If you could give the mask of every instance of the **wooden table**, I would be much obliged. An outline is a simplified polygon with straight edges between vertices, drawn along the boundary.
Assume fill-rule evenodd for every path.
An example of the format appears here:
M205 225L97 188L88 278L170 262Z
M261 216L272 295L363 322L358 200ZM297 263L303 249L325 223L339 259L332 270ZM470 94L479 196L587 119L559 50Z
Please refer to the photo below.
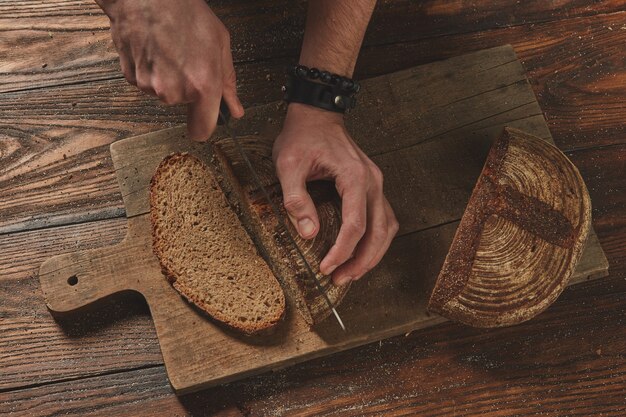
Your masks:
M0 344L0 415L179 415L538 415L624 415L626 411L626 87L626 7L622 0L533 2L475 0L469 6L442 0L379 2L356 72L362 78L505 43L513 44L529 75L557 143L578 166L587 183L593 203L594 226L610 262L610 278L569 288L547 312L521 326L487 332L449 323L280 371L179 398L171 393L152 324L143 300L131 293L111 300L99 310L55 321L45 307L36 274L41 261L55 254L116 243L127 232L122 203L107 148L115 140L184 122L184 107L164 107L125 84L121 76L108 31L108 21L90 1L61 0L44 2L20 1L0 3ZM212 1L216 12L231 30L241 95L247 106L277 100L283 68L297 57L305 9L302 2L261 0L257 2Z

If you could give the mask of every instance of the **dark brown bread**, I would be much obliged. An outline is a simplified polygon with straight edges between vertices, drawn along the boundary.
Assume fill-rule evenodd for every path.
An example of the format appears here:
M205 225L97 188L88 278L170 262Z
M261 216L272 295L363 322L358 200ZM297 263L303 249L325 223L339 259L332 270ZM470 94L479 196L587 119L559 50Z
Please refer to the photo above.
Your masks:
M428 309L448 318L477 327L491 327L511 325L527 320L538 314L554 302L566 285L581 255L591 223L591 207L587 189L575 166L556 147L545 141L508 127L492 147L460 223L430 299Z
M153 232L153 249L160 262L165 275L178 292L217 321L246 334L253 334L272 328L280 321L285 311L285 297L280 285L265 262L258 254L255 246L226 200L212 173L205 164L195 157L186 153L168 156L162 161L152 179L150 189L151 217Z
M331 311L310 277L308 271L297 254L292 243L281 230L270 206L249 175L248 170L230 139L226 139L217 143L214 148L215 160L213 166L218 172L217 177L231 204L237 208L244 224L249 230L261 252L282 284L297 310L309 325L319 323L330 315ZM338 197L332 184L327 182L315 182L310 184L309 191L316 206L320 223L320 229L316 238L309 240L301 239L293 226L288 222L289 230L314 271L319 271L319 263L335 241L341 224L341 216ZM255 168L260 172L267 187L275 204L281 211L282 218L287 219L282 203L282 192L273 173L271 162L271 155L256 142L251 141L253 147L249 153L255 160ZM330 277L317 272L317 277L334 306L338 306L349 289L349 284L338 287L333 285ZM246 147L246 138L242 138L242 142Z

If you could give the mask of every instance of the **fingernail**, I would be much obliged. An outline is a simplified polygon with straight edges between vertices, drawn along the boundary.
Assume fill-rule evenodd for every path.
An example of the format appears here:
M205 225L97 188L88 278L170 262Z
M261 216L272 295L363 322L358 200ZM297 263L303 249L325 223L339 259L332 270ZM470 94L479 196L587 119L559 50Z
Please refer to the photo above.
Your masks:
M311 236L315 229L315 225L309 218L305 218L298 221L298 227L300 235L304 238Z
M351 281L352 281L352 277L350 276L342 276L336 280L336 284L339 286L341 286L345 285Z

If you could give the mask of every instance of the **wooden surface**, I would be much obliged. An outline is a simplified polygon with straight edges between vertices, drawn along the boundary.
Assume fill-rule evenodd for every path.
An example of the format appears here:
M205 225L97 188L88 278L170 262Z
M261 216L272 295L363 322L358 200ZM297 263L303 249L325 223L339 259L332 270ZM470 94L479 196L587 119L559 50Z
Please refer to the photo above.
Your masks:
M535 114L537 105L511 47L504 46L363 81L360 110L350 116L356 132L377 116L375 123L393 132L394 141L387 141L385 147L376 144L387 134L371 135L362 147L374 157L384 173L389 201L398 213L398 220L403 226L387 255L368 277L355 283L338 309L349 330L344 334L332 319L323 322L312 331L291 303L286 319L271 337L244 339L222 329L196 312L166 281L151 246L152 238L149 216L149 183L159 163L170 153L189 152L209 164L212 154L208 145L193 143L185 137L184 126L119 141L111 145L111 154L129 220L129 231L124 241L111 247L62 255L49 259L42 265L39 276L47 306L55 313L70 313L115 293L131 290L143 294L150 308L170 382L175 390L181 394L273 369L439 323L442 319L426 312L426 305L438 270L451 242L452 221L458 221L484 162L487 150L506 124L526 123ZM248 117L233 125L261 172L271 173L271 143L280 124L267 122L283 118L284 106L271 104L248 110ZM606 260L596 239L592 237L586 257L574 275L574 282L606 275ZM445 94L438 104L432 95L414 94L425 81L436 87L456 93ZM426 176L414 172L426 168L426 159L435 155L447 162L434 165ZM402 113L381 113L381 106L402 100ZM432 134L435 128L449 133L425 143L423 134ZM522 101L528 114L517 112L510 122L505 117ZM429 188L415 187L411 193L406 183L428 179ZM432 123L419 117L428 113L436 125L431 128L415 129L415 120L427 127ZM225 130L220 128L210 142L224 141ZM490 114L500 115L484 130L485 117ZM546 127L539 122L532 134L546 134ZM424 206L421 201L442 200L440 206ZM250 189L254 185L238 172L244 187ZM277 182L275 175L262 175L269 185ZM441 126L444 111L450 116L451 123ZM511 78L520 86L511 91L507 82ZM487 96L479 106L475 95ZM441 219L441 210L454 217ZM425 207L417 214L414 207ZM426 223L415 223L416 216ZM452 147L449 138L456 142Z
M523 325L495 331L476 331L449 323L280 371L177 399L168 385L152 323L142 299L131 294L109 300L106 307L56 324L43 304L36 271L43 260L53 255L120 242L127 230L122 201L107 147L112 141L184 122L184 107L163 107L123 83L108 35L108 22L90 1L59 0L42 4L24 0L0 4L1 83L13 84L0 95L0 299L0 413L16 415L308 415L538 415L623 415L626 410L624 375L626 263L626 126L625 54L624 5L621 0L590 2L586 0L504 2L380 1L357 70L360 77L376 75L509 42L513 45L528 74L556 142L580 170L592 196L594 225L611 266L609 278L567 288L559 300L538 318ZM218 3L239 50L235 51L243 101L248 105L279 99L280 74L298 55L281 47L287 42L297 46L300 27L295 23L274 25L268 41L253 43L243 36L259 19L304 18L301 2L237 2L250 11L245 15L225 3ZM249 60L257 49L265 52Z

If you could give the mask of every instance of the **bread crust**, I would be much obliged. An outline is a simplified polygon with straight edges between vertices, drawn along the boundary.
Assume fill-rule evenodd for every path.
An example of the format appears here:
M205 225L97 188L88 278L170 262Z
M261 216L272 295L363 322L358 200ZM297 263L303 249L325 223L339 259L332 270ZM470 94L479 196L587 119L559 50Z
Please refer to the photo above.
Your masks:
M515 129L507 128L493 145L457 230L429 301L428 310L454 320L476 327L495 327L511 325L530 319L544 310L557 298L568 282L581 255L591 224L591 208L588 192L578 171L562 152L547 142Z
M159 236L159 224L158 211L156 210L158 193L157 186L163 180L162 176L168 167L186 159L193 159L202 169L205 175L210 176L210 181L214 182L217 188L217 183L212 173L204 163L194 156L187 153L176 153L163 158L150 182L150 215L152 230L153 251L159 261L163 274L173 287L188 301L206 313L217 322L245 335L263 334L269 332L281 322L285 315L285 299L281 288L279 293L280 305L278 309L274 310L274 314L267 316L260 322L249 321L244 324L238 321L206 302L193 291L182 283L177 273L170 268L165 251L164 243ZM276 281L275 277L269 272L268 280ZM259 256L260 262L266 262Z
M266 260L292 300L301 316L311 327L333 314L309 276L308 269L303 265L291 242L280 229L271 209L260 192L254 195L244 190L232 168L231 162L222 148L223 142L218 142L213 148L215 160L212 166L216 171L218 182L224 191L232 206L236 207L236 211ZM323 288L335 306L339 305L349 290L350 284L338 287L333 285L330 278L319 273L317 277L322 284ZM283 218L288 218L282 204L282 194L279 185L266 187L275 204L282 212ZM340 212L338 211L327 220L341 223ZM315 194L331 196L319 187L310 191ZM309 262L313 265L320 260L309 258Z

